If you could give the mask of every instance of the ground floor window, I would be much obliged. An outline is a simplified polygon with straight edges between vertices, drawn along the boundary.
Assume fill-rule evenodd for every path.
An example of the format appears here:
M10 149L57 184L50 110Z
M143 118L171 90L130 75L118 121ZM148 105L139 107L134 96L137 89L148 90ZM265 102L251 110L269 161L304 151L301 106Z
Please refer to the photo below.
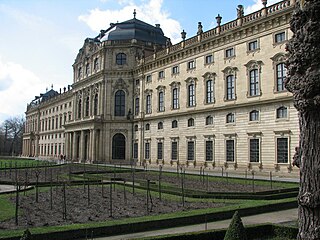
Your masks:
M260 148L259 143L259 139L250 139L249 149L250 155L250 162L259 162L260 157L259 154L259 150Z
M288 138L277 138L277 163L288 163Z
M125 143L126 145L125 136L122 134L118 133L113 136L112 143L112 159L119 159L124 160L125 158Z
M205 150L206 152L206 161L213 161L213 141L211 140L207 140L206 142L206 146L205 144L206 148Z
M157 147L157 158L158 160L162 160L163 158L163 142L158 142Z
M133 158L137 159L138 157L138 143L134 143L133 148Z
M151 143L147 142L145 144L145 159L150 159L150 144Z
M226 161L229 162L234 162L235 158L235 144L233 139L229 140L226 140Z
M190 161L194 160L195 159L194 157L195 149L195 145L194 141L188 141L187 148L187 160Z
M178 142L175 141L171 143L171 159L174 160L178 160Z

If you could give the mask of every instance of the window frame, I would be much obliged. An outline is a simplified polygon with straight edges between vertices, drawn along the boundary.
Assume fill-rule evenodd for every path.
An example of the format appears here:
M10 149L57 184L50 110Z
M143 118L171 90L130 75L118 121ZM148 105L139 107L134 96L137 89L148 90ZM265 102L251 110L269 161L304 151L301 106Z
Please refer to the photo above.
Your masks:
M122 53L117 53L116 56L116 65L122 66L126 64L127 64L127 55L125 53L121 52Z

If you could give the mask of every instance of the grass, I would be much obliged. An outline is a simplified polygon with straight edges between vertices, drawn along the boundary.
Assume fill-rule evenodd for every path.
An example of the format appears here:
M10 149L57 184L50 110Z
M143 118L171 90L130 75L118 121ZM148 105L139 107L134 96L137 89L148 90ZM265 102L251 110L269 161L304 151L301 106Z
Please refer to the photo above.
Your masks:
M54 165L54 163L52 162L35 160L31 159L15 158L9 159L0 159L0 169L8 168L6 169L13 168L19 168L32 167L43 166Z

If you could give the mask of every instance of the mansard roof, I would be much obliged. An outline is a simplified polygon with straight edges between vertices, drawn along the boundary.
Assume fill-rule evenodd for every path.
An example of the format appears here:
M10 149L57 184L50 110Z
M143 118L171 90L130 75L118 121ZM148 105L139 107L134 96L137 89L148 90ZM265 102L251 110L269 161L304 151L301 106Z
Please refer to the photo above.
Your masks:
M165 45L167 41L168 38L164 36L164 34L162 30L159 25L153 26L135 18L120 23L112 24L113 28L111 28L115 30L110 31L107 40L129 40L134 39L157 44L161 45Z

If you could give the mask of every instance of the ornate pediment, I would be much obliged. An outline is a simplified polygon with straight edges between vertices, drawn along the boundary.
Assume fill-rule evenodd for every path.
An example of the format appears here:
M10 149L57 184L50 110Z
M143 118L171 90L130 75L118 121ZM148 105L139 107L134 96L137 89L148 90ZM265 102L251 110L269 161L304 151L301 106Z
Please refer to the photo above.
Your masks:
M100 45L100 43L93 40L94 39L87 38L84 43L83 47L80 49L75 61L76 62L81 62L88 58L92 55L99 49Z

